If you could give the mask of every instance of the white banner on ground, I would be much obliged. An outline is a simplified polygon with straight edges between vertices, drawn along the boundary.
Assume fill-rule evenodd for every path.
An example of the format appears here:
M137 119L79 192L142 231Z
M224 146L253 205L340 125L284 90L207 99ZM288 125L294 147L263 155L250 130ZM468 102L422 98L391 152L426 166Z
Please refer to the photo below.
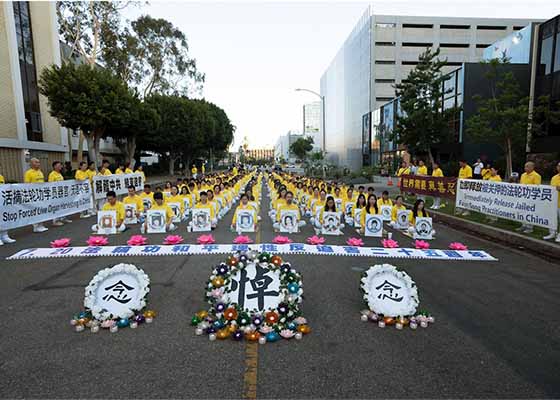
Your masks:
M333 245L314 245L295 243L281 245L267 243L269 244L215 244L203 245L185 244L177 245L113 246L91 247L41 248L35 248L22 250L8 258L8 260L64 257L126 256L171 256L229 254L238 251L254 250L276 254L296 254L338 256L358 256L384 258L398 258L444 260L491 261L498 261L485 251L477 250L463 250L465 251L438 249L390 248L345 246Z
M0 184L0 202L1 206L0 225L0 230L8 230L61 217L88 210L91 206L91 188L88 181L67 180L57 182L26 184Z
M461 179L457 186L456 207L476 211L491 216L520 222L524 224L539 226L556 230L557 225L558 192L554 187L547 185L529 185L481 180Z
M107 192L112 190L118 195L126 194L128 191L128 186L133 185L136 191L142 191L144 183L141 174L135 174L103 175L97 175L93 177L93 192L95 200L101 199L105 199Z

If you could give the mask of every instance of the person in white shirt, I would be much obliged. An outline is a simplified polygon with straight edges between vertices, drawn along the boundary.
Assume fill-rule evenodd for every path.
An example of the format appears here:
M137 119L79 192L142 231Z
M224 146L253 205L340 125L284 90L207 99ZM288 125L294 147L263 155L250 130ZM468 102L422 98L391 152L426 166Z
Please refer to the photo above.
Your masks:
M482 170L484 166L484 165L479 157L476 162L473 165L473 175L474 179L482 179Z

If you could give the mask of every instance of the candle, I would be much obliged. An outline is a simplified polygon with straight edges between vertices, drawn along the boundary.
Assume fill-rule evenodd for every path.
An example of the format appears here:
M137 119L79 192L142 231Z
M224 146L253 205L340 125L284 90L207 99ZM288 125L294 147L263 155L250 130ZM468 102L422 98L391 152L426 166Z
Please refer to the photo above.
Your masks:
M263 345L266 344L266 337L262 336L258 338L260 339L258 340L259 344Z
M198 336L202 335L203 333L203 329L201 328L196 328L195 330L195 334Z
M153 318L151 317L146 317L145 320L146 324L147 322L148 324L153 322Z
M216 339L216 334L212 333L208 335L208 337L210 341L215 341Z
M397 322L395 326L397 328L395 329L402 330L403 328L403 324L401 322Z
M361 317L361 321L363 322L367 322L368 320L368 316L364 314L362 314Z
M296 340L301 340L303 338L303 334L301 332L297 332L294 337L295 337Z
M420 326L423 328L427 328L428 324L428 322L424 320L423 319L420 323Z
M416 322L410 322L410 327L412 330L416 330L418 325L417 324Z
M134 321L129 324L129 325L131 329L136 329L138 327L138 323L135 321Z
M114 325L110 327L110 331L111 333L115 333L118 332L118 326L116 325Z
M384 321L380 320L379 322L378 320L378 326L381 328L385 328L386 325Z
M91 333L98 333L100 328L99 327L98 325L92 325L90 329L91 331Z
M84 331L85 327L84 326L80 324L81 325L75 325L75 330L76 332L80 332Z

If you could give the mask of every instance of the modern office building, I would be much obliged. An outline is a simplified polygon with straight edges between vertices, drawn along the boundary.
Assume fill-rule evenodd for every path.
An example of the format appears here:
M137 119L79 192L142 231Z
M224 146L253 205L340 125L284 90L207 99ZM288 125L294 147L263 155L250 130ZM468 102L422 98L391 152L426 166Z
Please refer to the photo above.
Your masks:
M274 147L274 157L277 162L283 160L287 162L295 162L295 157L290 150L290 145L300 138L305 136L298 131L291 131L286 134L279 137Z
M314 150L321 150L322 139L320 131L321 123L321 101L317 102L308 103L303 105L303 129L302 131L305 136L309 136L313 138L314 144L313 143Z
M371 112L395 98L394 85L403 81L418 62L418 56L429 47L441 49L440 57L449 60L444 72L450 72L466 62L479 62L486 47L512 32L519 31L533 21L524 19L479 18L392 16L388 15L373 15L369 7L342 46L321 78L321 95L325 96L326 151L328 160L355 170L360 168L366 160L368 164L372 161L363 159L363 137L372 126Z
M52 64L60 65L61 61L55 3L34 1L28 2L7 2L0 3L0 171L8 181L17 181L21 182L30 157L40 158L44 172L51 170L51 163L56 160L64 161L68 147L66 132L48 112L47 99L39 93L37 82L41 69Z

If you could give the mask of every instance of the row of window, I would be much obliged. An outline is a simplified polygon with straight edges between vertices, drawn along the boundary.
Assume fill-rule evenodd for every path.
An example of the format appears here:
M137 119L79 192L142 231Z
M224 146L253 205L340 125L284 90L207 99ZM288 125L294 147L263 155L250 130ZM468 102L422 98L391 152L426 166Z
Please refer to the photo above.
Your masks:
M404 28L421 29L433 29L435 25L431 24L425 24L403 23L402 26ZM471 29L471 25L463 25L443 24L438 27L445 30L451 29L456 30L460 29L465 30ZM474 27L478 30L507 30L507 26L489 25L477 25ZM377 23L374 25L378 28L396 28L398 24L394 23ZM513 26L513 30L520 30L524 28L524 26Z
M440 43L439 46L441 48L467 48L471 47L469 43ZM424 48L433 46L433 43L406 42L402 42L402 47L420 47ZM396 46L396 42L388 42L379 41L375 42L376 47L377 46L393 47ZM490 46L490 44L476 44L476 48L486 48Z
M396 65L396 61L394 60L375 60L375 64L380 65ZM420 61L401 61L401 65L418 65ZM446 66L460 66L464 63L460 62L451 62L447 61Z

